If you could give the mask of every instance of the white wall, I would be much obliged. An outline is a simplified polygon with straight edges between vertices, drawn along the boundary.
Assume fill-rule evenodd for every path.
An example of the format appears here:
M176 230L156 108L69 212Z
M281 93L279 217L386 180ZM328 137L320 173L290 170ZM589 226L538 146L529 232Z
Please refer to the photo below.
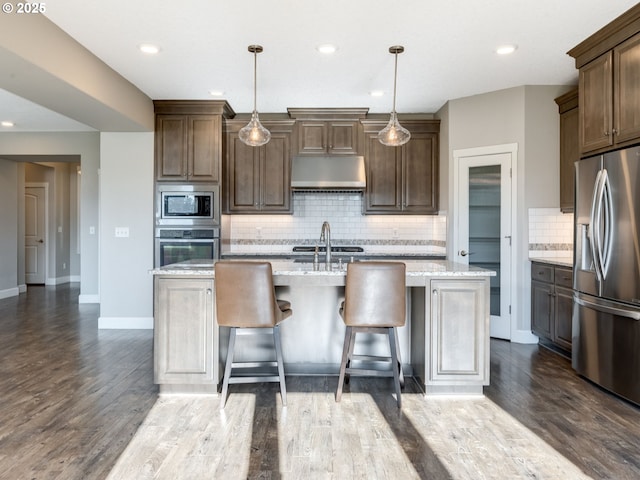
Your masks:
M454 150L476 147L514 143L518 144L517 173L517 222L516 228L517 241L514 245L516 261L516 277L514 281L514 302L512 340L526 342L536 340L530 333L530 263L528 259L528 211L530 207L559 206L558 180L559 170L559 121L557 107L553 99L570 89L566 86L523 86L449 101L447 106L436 115L447 123L447 128L440 130L447 136L441 141L449 147L441 157L442 171L450 171ZM446 192L441 193L448 198L448 204L453 206L453 175L449 175ZM448 238L452 238L453 221L449 224ZM456 212L448 212L452 219Z
M100 133L100 152L101 160L100 183L100 202L101 206L100 227L100 307L99 328L153 328L153 279L149 272L153 267L153 230L154 132L143 133ZM115 227L129 227L128 238L115 238Z

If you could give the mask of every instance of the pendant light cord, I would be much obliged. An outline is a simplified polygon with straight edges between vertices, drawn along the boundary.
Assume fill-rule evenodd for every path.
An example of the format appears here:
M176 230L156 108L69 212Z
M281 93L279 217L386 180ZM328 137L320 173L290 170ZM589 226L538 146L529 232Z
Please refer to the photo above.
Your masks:
M253 112L255 113L257 110L257 104L256 100L257 94L257 51L254 50L254 84L253 88L254 98L254 107Z
M396 93L397 73L397 64L398 52L395 52L394 56L395 56L394 80L393 99L393 106L392 111L395 112L396 110Z

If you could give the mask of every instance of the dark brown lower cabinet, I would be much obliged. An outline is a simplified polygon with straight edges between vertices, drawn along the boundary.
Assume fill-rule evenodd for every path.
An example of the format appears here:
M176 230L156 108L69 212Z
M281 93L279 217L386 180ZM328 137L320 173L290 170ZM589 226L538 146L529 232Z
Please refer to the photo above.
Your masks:
M572 305L573 297L572 282L573 278L571 269L567 267L557 266L532 261L531 272L531 320L532 330L540 339L540 343L562 353L570 355L571 350L572 320Z

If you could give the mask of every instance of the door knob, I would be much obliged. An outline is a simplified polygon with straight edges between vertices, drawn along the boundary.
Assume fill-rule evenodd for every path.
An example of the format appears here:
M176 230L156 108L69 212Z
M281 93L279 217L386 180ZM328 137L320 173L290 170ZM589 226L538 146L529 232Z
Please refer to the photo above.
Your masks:
M40 239L39 238L38 243L43 243L43 241L44 240Z
M473 252L468 252L465 250L461 250L459 253L460 255L464 257L465 256L471 255L472 253Z

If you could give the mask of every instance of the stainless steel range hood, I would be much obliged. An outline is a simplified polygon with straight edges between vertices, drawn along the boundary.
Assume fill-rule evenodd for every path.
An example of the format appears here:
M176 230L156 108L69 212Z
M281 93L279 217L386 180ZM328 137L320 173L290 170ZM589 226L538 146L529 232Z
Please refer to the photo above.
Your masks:
M291 187L296 190L363 190L366 186L364 157L358 156L307 157L299 156L293 158Z

